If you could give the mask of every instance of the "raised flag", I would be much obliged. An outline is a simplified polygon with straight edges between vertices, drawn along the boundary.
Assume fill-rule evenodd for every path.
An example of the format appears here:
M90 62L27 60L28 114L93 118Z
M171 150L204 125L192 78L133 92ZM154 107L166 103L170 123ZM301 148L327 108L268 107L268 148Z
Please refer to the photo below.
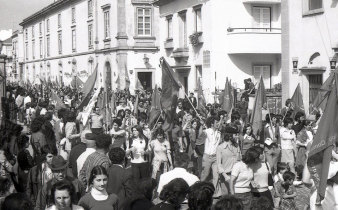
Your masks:
M198 98L197 108L200 112L200 113L203 117L207 117L206 101L204 96L202 87L201 78L199 78L198 81L198 94L197 92Z
M98 65L96 65L96 67L94 71L89 77L85 83L83 89L82 88L83 95L83 99L80 104L77 108L78 110L82 110L84 106L87 106L91 98L92 92L94 89L96 81L98 68Z
M176 74L169 65L163 57L160 60L161 65L162 69L162 92L160 101L164 116L165 116L165 121L163 126L164 130L169 130L172 126L173 119L176 109L178 97L177 95L179 91L180 87L182 87L181 83L180 83Z
M317 109L321 109L323 113L325 110L325 109L327 102L328 96L331 90L332 90L332 86L334 79L334 74L331 74L326 80L324 83L318 91L318 93L313 103L311 108ZM310 110L310 112L313 112L313 110Z
M144 89L138 77L136 80L135 90L137 90L143 93L145 93Z
M306 113L304 112L304 108L303 97L301 91L300 84L298 84L293 95L291 99L293 103L294 107L294 110L292 116L294 117L297 112L302 112Z
M338 135L338 131L337 127L338 123L338 106L337 89L338 88L334 87L328 97L327 106L325 111L319 123L317 132L315 136L309 153L308 164L309 171L317 189L317 192L321 200L325 197L325 193L327 185L328 173L332 154L332 150L334 145L337 141ZM337 87L338 75L335 72L335 83Z
M261 75L260 80L257 90L255 94L255 101L253 111L251 117L250 122L252 125L253 132L255 135L261 133L263 128L262 117L262 111L263 105L267 103L264 84L262 76Z
M51 103L55 105L56 110L58 110L62 108L67 108L67 107L64 103L59 97L53 89L51 91Z
M82 121L83 125L85 125L84 127L88 126L86 125L88 121L89 117L89 116L91 113L93 109L94 108L98 98L98 94L99 95L101 91L101 87L99 85L99 88L95 91L93 95L89 101L88 104L83 112L82 117Z
M76 76L75 78L74 76L71 82L71 85L73 88L78 90L82 90L84 86L84 82L78 77L80 76Z
M124 67L125 73L125 89L129 89L130 85L130 80L127 68L127 67L126 63Z
M227 77L226 80L224 91L222 94L221 101L221 106L223 110L227 111L227 113L231 113L230 112L232 108L232 101L231 86Z
M152 95L152 99L150 111L148 121L149 126L152 128L154 128L153 127L161 113L160 95L157 85L156 84L154 91Z

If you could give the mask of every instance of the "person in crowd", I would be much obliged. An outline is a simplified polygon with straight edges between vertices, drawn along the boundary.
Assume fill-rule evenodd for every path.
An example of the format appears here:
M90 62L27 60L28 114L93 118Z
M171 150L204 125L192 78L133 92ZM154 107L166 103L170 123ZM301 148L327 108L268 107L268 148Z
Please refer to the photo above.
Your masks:
M240 135L240 142L241 150L242 154L245 154L248 149L253 146L256 140L256 138L254 134L253 133L252 125L250 124L248 124L244 126L243 133L244 134Z
M256 200L254 201L252 205L251 210L270 210L274 209L274 206L273 206L268 198L264 196L260 197Z
M34 158L37 162L41 162L41 148L46 145L47 145L47 142L45 136L42 131L42 125L44 124L44 120L43 117L36 117L32 122L30 130L32 131L30 142L32 146L34 153Z
M117 195L119 199L119 206L120 208L123 204L124 206L125 201L131 197L135 187L135 184L138 184L140 179L137 180L137 182L133 182L133 179L132 174L130 169L125 169L124 164L125 157L126 153L125 152L122 148L116 147L112 148L109 152L109 157L111 161L112 165L110 167L107 172L108 172L107 192L112 195L112 193Z
M99 107L94 107L93 112L90 116L89 121L91 126L90 127L91 131L95 134L99 135L104 133L104 119L103 115L101 115Z
M45 209L47 210L84 210L83 207L74 204L74 197L75 191L73 185L67 181L60 181L55 183L52 187L51 192L51 204L53 204L49 207Z
M261 161L260 158L260 153L254 148L249 148L246 153L242 156L242 161L235 163L232 170L231 174L230 185L230 194L235 195L242 200L243 204L243 209L248 210L250 209L252 200L251 187L256 187L256 185L254 181L253 182L254 176L252 166L258 162Z
M86 137L85 139L86 134L92 132L89 130L84 130L81 134L80 132L81 138L80 136L81 140L82 141L75 145L72 142L72 148L69 154L69 163L68 167L72 169L72 173L74 177L78 177L77 162L77 160L81 154L85 152L87 147L86 144ZM68 125L68 122L67 123Z
M157 129L156 132L156 139L152 140L148 145L148 150L152 155L153 153L152 167L153 165L152 176L150 176L154 179L158 179L158 174L164 173L172 169L173 169L173 161L172 163L170 144L168 140L165 138L165 134L163 130L161 129Z
M185 180L181 178L176 178L171 181L163 187L163 189L158 197L163 201L150 209L151 210L179 210L181 206L181 203L185 200L186 196L189 191L189 186Z
M53 175L52 171L50 167L51 166L53 157L57 155L58 154L53 151L52 151L48 145L44 145L46 146L42 147L41 152L43 158L43 162L36 165L31 168L28 174L27 179L27 186L26 193L33 203L35 204L36 202L39 190L51 180L53 179Z
M125 146L126 140L126 136L127 134L125 130L121 128L122 124L122 120L117 118L115 119L114 119L112 124L113 124L112 128L109 133L110 134L112 138L111 143L112 141L112 147L121 147L121 148Z
M33 210L34 208L32 203L27 197L24 193L14 193L9 195L8 195L3 202L2 206L0 206L0 210Z
M111 139L109 135L107 134L96 135L96 151L88 156L86 160L83 165L82 169L80 171L79 175L79 179L83 184L85 186L89 187L89 183L88 181L91 172L94 167L99 165L103 166L106 170L107 171L110 166L110 161L107 155L106 154L108 153L110 145L111 145Z
M237 196L231 195L226 195L216 202L217 203L213 206L213 210L243 210L244 208L244 206L241 199L236 197Z
M281 115L283 116L283 121L285 118L289 118L293 116L292 115L294 111L294 107L293 103L291 99L287 99L285 103L285 107L283 107L281 111Z
M152 201L153 196L153 192L156 187L156 180L149 178L146 178L139 180L138 184L135 188L135 190L132 197L127 200L123 206L123 210L148 210L154 206L154 205Z
M270 192L269 186L270 188L274 186L273 179L270 166L269 165L265 160L264 151L264 149L258 146L254 146L256 147L252 147L260 154L259 158L260 159L253 164L252 164L251 168L253 169L254 177L253 179L257 186L256 188L252 189L253 201L253 203L261 197L265 197L269 199L271 206L274 206L274 202L271 191ZM270 184L269 182L270 179Z
M188 184L190 186L199 181L198 177L190 173L186 170L188 168L189 162L189 155L186 153L179 153L174 156L174 158L175 168L172 170L162 174L160 177L158 186L157 191L158 194L161 194L161 192L164 186L174 179L179 178L181 178L185 180Z
M91 133L91 131L89 130L84 130L81 134L85 136L86 149L76 160L76 166L77 164L76 170L77 168L77 173L75 174L79 175L82 168L88 156L95 152L96 150L96 135Z
M60 148L60 141L65 137L64 126L66 121L66 117L68 110L64 108L62 108L57 111L58 120L55 122L54 126L55 136L57 148Z
M222 186L220 191L216 192L218 197L223 194L229 194L230 190L230 186L229 184L231 177L231 172L235 163L239 161L241 156L240 150L239 146L234 137L234 134L238 133L238 131L236 127L231 127L229 126L224 129L224 133L225 132L223 136L224 140L217 148L216 154L217 166L218 172L220 177L218 182L221 182ZM224 188L222 185L225 185Z
M202 167L203 167L201 175L201 181L206 181L206 180L209 175L211 169L212 171L212 181L216 189L216 187L218 179L218 174L216 158L216 151L218 146L221 141L221 134L218 129L219 123L219 118L217 117L210 117L206 119L206 123L207 129L204 131L206 135L205 144L205 148L202 161Z
M202 170L202 159L203 157L205 140L206 136L204 132L203 131L203 125L201 125L197 119L193 119L191 122L191 127L189 130L189 135L191 146L193 150L193 156L196 158L193 158L194 163L195 173L198 177L200 177Z
M280 130L279 126L277 122L277 118L273 113L266 115L265 120L266 124L264 128L264 137L265 153L266 159L269 164L271 168L272 173L274 174L276 173L276 169L277 163L280 157L281 150L280 149Z
M118 210L119 200L116 194L109 194L107 191L108 175L106 170L105 167L101 166L102 165L97 165L91 170L88 182L89 188L89 192L84 195L80 200L78 204L84 208L86 210Z
M184 111L183 108L183 101L182 100L178 100L177 104L176 113L177 115L180 111Z
M277 195L281 198L281 202L279 208L281 210L297 210L295 200L296 194L296 190L293 184L293 183L295 179L295 174L289 171L288 171L283 174L283 182L278 182L276 185L276 191Z
M295 133L292 129L293 124L293 120L290 118L285 118L284 121L284 127L280 130L281 136L281 162L283 162L288 163L290 168L291 172L295 173L295 147L296 137Z
M13 193L15 190L14 186L12 184L10 179L5 177L0 177L0 210L1 210L1 206L6 197L7 196Z
M66 138L70 141L71 145L71 149L72 148L78 144L79 142L80 144L80 134L77 130L76 123L75 124L76 118L76 113L71 111L69 112L68 112L66 116L65 133Z
M247 120L248 112L248 101L245 99L247 98L242 95L240 102L239 101L237 105L242 121L245 123L247 123L248 119Z
M132 136L128 139L130 139L127 143L127 148L126 153L131 159L131 165L133 176L134 179L136 183L141 179L149 177L150 170L149 163L146 161L145 156L146 152L148 148L148 138L143 135L143 131L141 127L137 125L132 127L131 132L132 130Z
M24 192L26 190L27 186L27 180L29 171L34 165L33 157L30 154L27 148L29 147L29 137L25 135L20 135L18 139L17 138L19 151L17 158L17 164L18 162L16 173L18 176L18 183L20 187L20 192Z
M70 182L73 186L75 190L74 197L74 201L76 204L83 195L84 195L85 191L85 189L78 179L70 177L66 175L68 163L67 162L62 156L54 156L50 165L50 169L52 170L53 176L52 180L49 181L45 184L42 187L39 191L36 202L35 210L42 210L51 205L51 192L53 184L54 184L59 181L66 181Z
M296 113L294 117L294 126L293 124L292 129L295 131L296 137L300 131L304 128L305 118L305 113L301 111L300 111Z
M125 112L125 116L123 122L123 127L124 127L126 131L130 131L133 126L137 125L137 119L131 114L131 110L130 109L126 109Z
M213 197L215 190L214 186L209 182L197 182L191 186L189 190L188 197L188 202L189 210L211 210L211 209L213 202Z
M125 111L126 110L122 109L118 111L116 117L117 119L121 120L122 123L125 117Z
M186 145L184 141L183 142L183 137L182 122L180 122L180 120L178 116L175 116L174 120L173 121L173 127L171 131L172 135L172 143L171 147L173 151L175 154L180 152L184 152L186 148Z
M25 122L26 125L30 125L33 119L34 119L35 113L35 104L30 102L29 102L26 104L25 117L26 120L25 121L26 123Z

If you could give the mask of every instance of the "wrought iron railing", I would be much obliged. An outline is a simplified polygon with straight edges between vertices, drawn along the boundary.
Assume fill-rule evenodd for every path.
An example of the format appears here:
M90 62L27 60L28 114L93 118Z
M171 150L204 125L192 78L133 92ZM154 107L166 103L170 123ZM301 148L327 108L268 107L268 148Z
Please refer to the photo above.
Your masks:
M234 33L249 32L253 32L270 33L279 33L281 32L281 28L234 28L230 27L228 28L227 29L228 33Z

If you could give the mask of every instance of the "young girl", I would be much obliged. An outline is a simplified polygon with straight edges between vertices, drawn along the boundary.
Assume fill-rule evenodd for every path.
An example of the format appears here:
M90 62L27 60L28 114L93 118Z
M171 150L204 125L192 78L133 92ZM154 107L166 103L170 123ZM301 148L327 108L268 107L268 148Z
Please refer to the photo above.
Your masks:
M289 171L286 171L283 175L284 182L279 181L276 185L276 192L277 194L281 199L279 210L296 210L296 204L295 200L296 194L296 190L293 184L293 182L295 179L295 174Z

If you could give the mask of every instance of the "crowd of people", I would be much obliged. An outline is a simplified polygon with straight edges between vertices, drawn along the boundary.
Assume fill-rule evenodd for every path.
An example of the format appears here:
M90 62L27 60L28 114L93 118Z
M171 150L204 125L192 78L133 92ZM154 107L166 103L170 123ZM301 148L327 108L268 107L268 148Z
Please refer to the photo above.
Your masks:
M56 105L51 102L48 90L42 95L38 89L10 86L3 102L5 112L2 121L0 152L0 202L3 210L26 209L71 210L103 210L107 209L144 210L176 210L180 209L201 210L268 210L272 209L293 210L298 208L296 188L302 184L312 190L303 206L305 210L315 189L311 182L307 166L307 154L320 120L320 113L313 119L307 118L303 112L295 112L292 107L292 101L288 100L280 115L263 112L263 129L255 134L249 121L247 98L243 96L241 101L228 114L218 103L206 105L207 111L205 117L197 110L197 100L192 92L186 99L179 99L170 129L164 130L165 119L160 114L153 123L149 124L149 116L151 108L152 90L137 93L138 97L131 95L127 90L115 94L116 103L109 122L101 107L96 105L89 117L88 123L83 124L84 110L76 110L82 96L68 88L55 90L68 108L56 109ZM337 181L337 175L333 174L331 181ZM335 150L332 157L338 160ZM134 105L137 97L139 102Z

